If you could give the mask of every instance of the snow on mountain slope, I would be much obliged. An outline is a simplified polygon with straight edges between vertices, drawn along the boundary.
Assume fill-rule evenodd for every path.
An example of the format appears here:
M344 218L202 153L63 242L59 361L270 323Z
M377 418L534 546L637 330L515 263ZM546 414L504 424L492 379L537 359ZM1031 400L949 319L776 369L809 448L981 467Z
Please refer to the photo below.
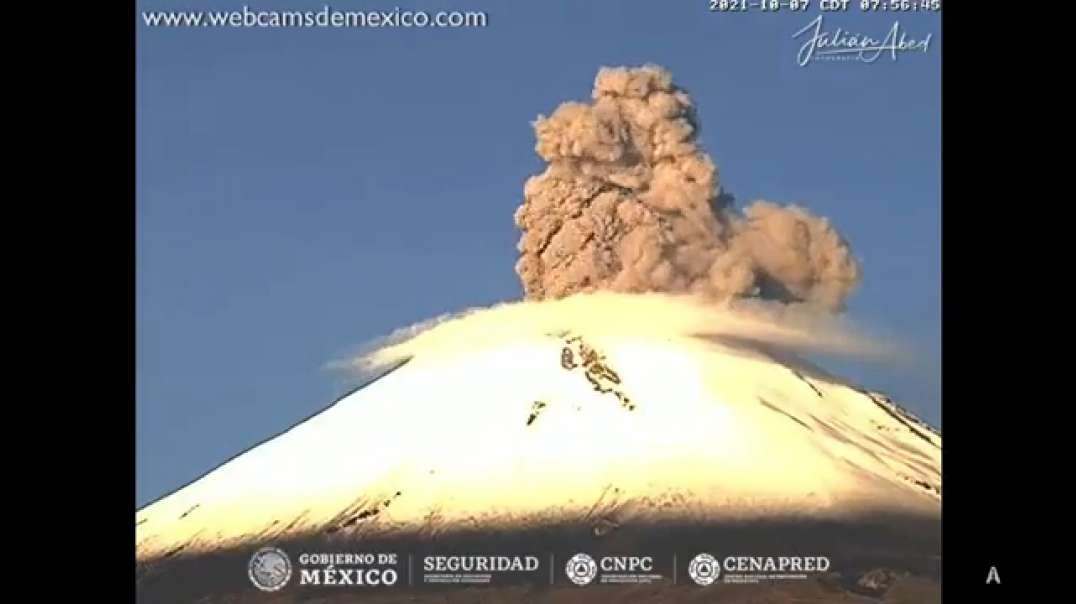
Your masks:
M141 509L136 514L137 558L149 561L176 551L199 552L311 531L364 530L364 534L391 535L465 527L500 529L590 517L598 507L615 515L618 523L685 522L790 517L840 519L881 510L936 518L940 514L941 436L880 396L746 348L696 336L702 327L688 318L694 309L659 300L674 328L655 328L655 317L632 314L641 309L619 297L598 299L593 305L608 312L600 330L569 311L565 320L521 322L533 304L497 324L518 327L497 332L482 312L429 330L430 341L452 329L460 330L452 345L403 350L407 362L299 425L229 461L189 485ZM607 320L618 313L636 325ZM569 301L543 306L565 310Z

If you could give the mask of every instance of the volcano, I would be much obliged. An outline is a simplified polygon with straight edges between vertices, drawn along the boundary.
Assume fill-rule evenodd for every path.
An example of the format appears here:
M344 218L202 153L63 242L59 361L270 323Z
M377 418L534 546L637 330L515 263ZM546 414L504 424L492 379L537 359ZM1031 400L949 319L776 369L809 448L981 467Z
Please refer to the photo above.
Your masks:
M289 551L495 552L528 552L560 562L572 553L640 551L684 561L699 552L727 555L826 555L832 572L811 580L750 587L756 589L805 590L842 601L869 595L865 572L929 586L925 601L936 600L940 563L941 434L881 394L856 386L775 347L683 329L634 329L622 324L593 327L567 309L554 320L525 321L531 302L490 323L479 313L454 319L387 349L393 352L377 377L301 423L239 455L186 486L138 510L135 517L139 596L144 601L223 601L265 597L247 579L246 564L254 550L271 544ZM478 601L473 591L483 589L487 601L579 601L579 587L555 585L459 588L436 592L439 601ZM592 586L593 590L637 590L626 601L704 601L681 569L679 583L663 582L665 592L641 593L642 586ZM306 592L294 584L279 593L280 597L345 597L344 590ZM714 593L732 601L749 586L713 584ZM396 597L400 589L425 594L411 578L409 587L383 588L376 597ZM614 313L623 295L592 303ZM542 306L565 310L564 300Z

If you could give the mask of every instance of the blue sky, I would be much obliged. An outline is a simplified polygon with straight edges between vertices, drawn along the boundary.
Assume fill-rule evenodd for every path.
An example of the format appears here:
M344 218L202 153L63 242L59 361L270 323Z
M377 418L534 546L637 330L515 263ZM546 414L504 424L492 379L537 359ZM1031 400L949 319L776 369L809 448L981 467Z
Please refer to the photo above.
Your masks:
M530 122L568 99L586 100L600 65L664 64L696 100L702 122L701 142L720 168L722 183L741 203L760 198L804 205L830 218L848 239L864 266L865 278L848 311L856 321L899 337L914 353L900 363L828 362L826 367L891 395L935 425L940 424L940 19L935 15L863 15L857 10L826 16L826 25L882 37L897 18L912 36L934 33L928 52L863 63L795 63L800 43L791 36L817 14L725 14L707 12L707 2L361 2L337 0L337 9L487 10L490 24L485 29L150 29L137 22L137 505L142 505L196 477L216 464L322 408L352 384L322 367L371 338L435 315L519 297L513 218L526 177L541 170ZM138 9L242 9L241 2L141 2ZM319 2L250 2L255 9L318 10Z

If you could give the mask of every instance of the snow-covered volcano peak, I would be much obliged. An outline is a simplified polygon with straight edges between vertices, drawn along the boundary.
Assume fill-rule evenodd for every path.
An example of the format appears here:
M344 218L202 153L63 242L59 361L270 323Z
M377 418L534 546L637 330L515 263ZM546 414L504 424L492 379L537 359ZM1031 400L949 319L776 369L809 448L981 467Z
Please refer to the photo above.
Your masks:
M730 522L771 518L849 519L882 512L937 519L940 511L941 436L881 396L750 349L696 336L683 316L675 318L684 329L586 329L586 325L544 323L491 335L489 317L480 312L458 320L478 327L473 347L464 345L467 326L449 323L433 328L423 344L397 350L407 361L304 422L225 463L194 482L136 512L137 558L150 561L182 551L187 554L306 534L389 538L475 529L507 531L560 522L581 522L609 526ZM458 330L448 340L437 329Z

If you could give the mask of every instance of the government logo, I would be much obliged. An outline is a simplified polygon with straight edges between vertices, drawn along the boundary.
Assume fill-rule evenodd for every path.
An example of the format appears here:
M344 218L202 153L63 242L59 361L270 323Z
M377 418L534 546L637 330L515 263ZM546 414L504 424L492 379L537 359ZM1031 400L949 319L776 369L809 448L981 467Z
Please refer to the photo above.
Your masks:
M588 584L596 577L598 570L597 565L592 557L584 553L578 553L569 560L566 566L566 573L569 579L577 585L583 586Z
M693 558L688 567L688 575L698 584L704 586L712 584L720 575L720 565L716 558L711 555L706 553L702 553Z
M273 547L264 547L253 554L248 566L248 575L251 581L258 589L268 592L278 591L286 585L291 578L292 568L290 560L283 550Z

